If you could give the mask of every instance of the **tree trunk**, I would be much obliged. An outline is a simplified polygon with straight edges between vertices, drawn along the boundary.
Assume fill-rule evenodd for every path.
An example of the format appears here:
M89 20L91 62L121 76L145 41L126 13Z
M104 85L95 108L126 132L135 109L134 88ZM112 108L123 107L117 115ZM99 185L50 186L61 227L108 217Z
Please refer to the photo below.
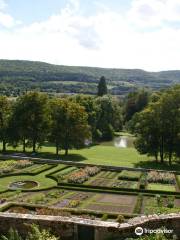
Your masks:
M169 155L169 165L172 165L172 152L170 152Z
M158 153L155 153L155 159L157 163L158 161Z
M68 154L68 148L66 148L65 151L65 156L69 155Z
M57 142L56 144L56 154L58 157L59 153L59 147Z
M35 154L36 150L36 140L33 140L33 151Z
M161 139L160 150L160 155L161 163L164 163L164 138L162 135Z
M23 140L23 151L25 154L26 150L26 143L24 138Z
M7 141L3 140L3 147L2 151L5 152L6 152L6 142Z

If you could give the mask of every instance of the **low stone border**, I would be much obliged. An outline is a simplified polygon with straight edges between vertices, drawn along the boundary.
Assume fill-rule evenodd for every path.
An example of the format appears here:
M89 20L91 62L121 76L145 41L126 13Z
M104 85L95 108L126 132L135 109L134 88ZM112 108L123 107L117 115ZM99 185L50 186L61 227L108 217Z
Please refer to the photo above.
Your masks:
M153 229L157 229L163 227L173 231L173 234L177 235L179 240L180 234L180 214L156 215L143 216L134 218L129 220L125 223L120 224L113 222L106 222L97 220L93 220L76 217L47 216L41 215L22 214L10 213L0 213L0 233L6 234L10 227L15 228L23 235L25 235L28 229L28 224L34 223L39 225L44 228L50 228L54 234L60 235L62 240L79 240L79 235L80 227L82 232L82 226L85 226L84 231L90 230L94 232L94 240L104 240L108 237L112 237L115 239L124 239L127 237L138 237L135 234L135 228L140 227L152 230Z

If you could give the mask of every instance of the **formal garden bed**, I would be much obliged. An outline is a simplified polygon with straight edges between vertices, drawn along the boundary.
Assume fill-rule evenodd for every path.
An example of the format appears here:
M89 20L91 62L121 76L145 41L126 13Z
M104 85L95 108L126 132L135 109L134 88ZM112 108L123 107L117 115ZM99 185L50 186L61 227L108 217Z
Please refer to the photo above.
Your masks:
M25 213L59 215L63 213L82 215L83 216L87 215L105 220L109 219L115 221L120 216L128 217L141 214L180 212L180 204L179 183L180 175L176 175L172 173L152 171L144 172L146 171L114 170L110 170L102 169L98 166L88 166L80 167L63 164L54 165L50 164L40 164L32 162L28 160L5 160L0 162L0 211L19 212ZM36 183L27 189L21 188L22 183ZM12 188L12 185L19 183L20 187Z

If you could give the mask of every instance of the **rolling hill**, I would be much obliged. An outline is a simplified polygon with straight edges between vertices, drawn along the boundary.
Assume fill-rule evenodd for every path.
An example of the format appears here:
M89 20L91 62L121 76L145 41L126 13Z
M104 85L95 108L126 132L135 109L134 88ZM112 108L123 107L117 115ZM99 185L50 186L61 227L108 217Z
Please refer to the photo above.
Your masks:
M149 88L155 90L166 88L174 84L180 84L180 71L176 70L172 71L152 72L149 72L138 69L118 69L106 68L86 67L64 66L56 65L40 62L17 60L0 60L0 94L5 94L11 96L15 96L27 90L38 90L54 94L69 93L77 93L96 94L98 81L101 76L105 76L107 80L109 92L118 95L124 95L136 88Z

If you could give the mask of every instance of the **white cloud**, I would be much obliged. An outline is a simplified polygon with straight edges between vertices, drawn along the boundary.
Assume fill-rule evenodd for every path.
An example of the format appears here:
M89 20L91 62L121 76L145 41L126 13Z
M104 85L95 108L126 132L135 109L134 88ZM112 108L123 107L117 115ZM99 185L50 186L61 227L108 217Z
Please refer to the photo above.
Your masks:
M180 29L175 29L165 26L155 30L147 31L139 31L137 27L132 26L131 21L136 22L137 26L146 26L141 23L148 21L148 26L153 26L156 22L160 27L165 11L164 9L160 18L158 14L161 4L171 4L166 0L150 0L159 3L152 10L145 8L149 15L147 16L144 15L144 10L140 11L140 18L140 22L134 20L139 19L139 15L137 15L133 12L137 5L132 5L131 13L124 17L106 8L90 16L84 16L79 13L80 6L77 0L72 1L56 15L51 16L46 21L36 22L28 26L22 27L22 26L10 31L0 31L0 37L1 41L0 50L0 58L36 60L44 61L57 64L70 65L80 65L106 67L131 68L140 68L148 70L180 69L180 63L179 59L180 51ZM166 20L172 19L170 12L170 6L169 9L169 15L167 15ZM142 3L148 2L144 0L138 0ZM156 21L152 20L152 16L156 17Z
M4 10L7 6L7 4L4 0L0 0L0 10Z
M131 6L131 8L128 14L128 16L129 20L137 26L140 27L144 28L149 27L159 27L163 26L168 22L180 22L180 1L178 0L133 0Z
M0 26L2 26L6 28L10 28L15 27L15 26L20 24L21 22L14 19L11 15L6 12L6 9L8 5L7 4L5 0L0 0Z

